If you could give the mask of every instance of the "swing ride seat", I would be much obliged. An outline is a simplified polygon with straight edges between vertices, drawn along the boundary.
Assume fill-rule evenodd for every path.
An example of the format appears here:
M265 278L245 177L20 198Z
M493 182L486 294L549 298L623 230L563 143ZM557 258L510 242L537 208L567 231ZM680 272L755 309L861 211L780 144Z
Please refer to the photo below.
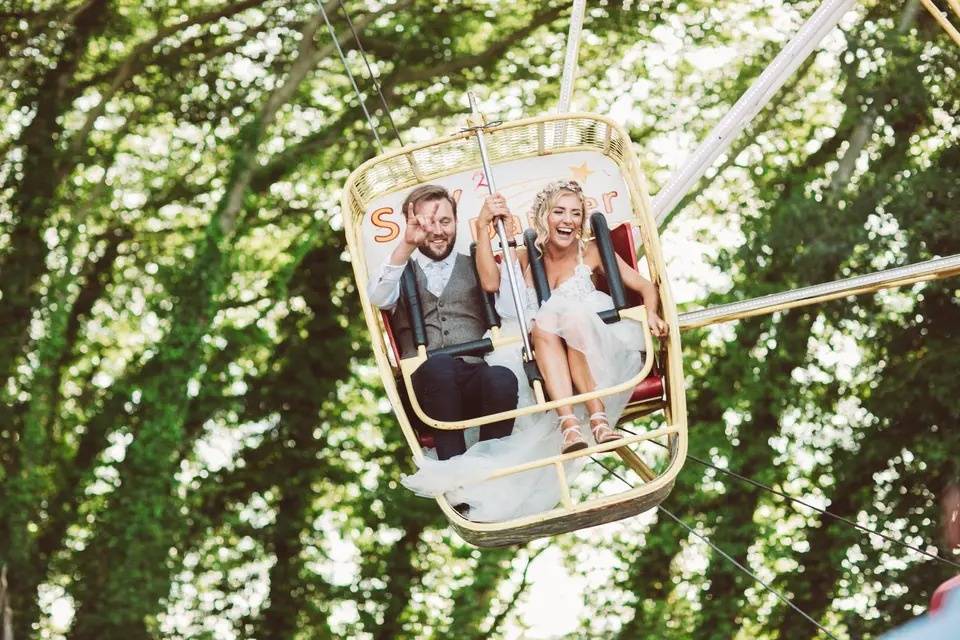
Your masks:
M498 522L475 522L462 517L442 495L435 499L455 530L470 544L487 547L505 546L626 518L656 507L669 493L686 456L687 439L685 399L677 313L668 282L645 182L626 132L615 121L592 113L541 116L492 126L481 125L495 173L514 180L502 188L514 211L525 211L532 196L543 184L570 172L583 185L590 209L602 210L616 253L635 266L634 230L638 230L652 281L660 291L662 315L670 328L668 336L660 340L659 367L654 370L652 353L636 376L618 385L569 398L568 402L578 403L631 389L633 394L624 415L630 419L653 412L649 424L638 423L638 432L617 441L494 471L488 480L537 469L550 469L558 483L561 504L547 511ZM415 461L432 442L429 435L412 426L421 422L435 429L461 429L555 409L562 401L548 401L537 383L537 404L494 415L453 422L438 421L425 414L410 389L410 376L429 357L423 343L414 356L402 358L397 350L388 315L371 306L365 289L369 274L385 260L402 230L401 202L411 189L423 184L441 184L458 200L458 239L485 232L469 225L487 191L477 145L478 129L472 128L450 136L385 153L361 165L351 175L343 191L344 224L357 286L370 334L373 352L386 392ZM566 482L565 463L581 457L616 453L640 481L622 492L605 483L601 489L576 488L576 496ZM486 349L515 348L522 337L517 330L494 328ZM617 313L637 322L652 345L644 311L636 299L629 299ZM517 216L510 222L511 236L516 238L529 223ZM666 445L666 449L651 446L649 441Z
M664 397L664 377L660 364L655 362L652 370L633 390L619 422L624 423L661 409L665 406ZM615 253L633 267L637 269L637 255L631 224L624 222L608 232ZM381 311L380 315L395 362L399 362L401 357L398 345L391 326L391 312ZM423 448L436 448L433 434L422 429L415 429L417 439ZM642 304L638 294L627 290L626 295L631 306ZM597 286L599 290L609 293L609 284L604 276L600 276ZM496 258L499 263L501 256L497 255ZM488 295L481 293L484 298Z

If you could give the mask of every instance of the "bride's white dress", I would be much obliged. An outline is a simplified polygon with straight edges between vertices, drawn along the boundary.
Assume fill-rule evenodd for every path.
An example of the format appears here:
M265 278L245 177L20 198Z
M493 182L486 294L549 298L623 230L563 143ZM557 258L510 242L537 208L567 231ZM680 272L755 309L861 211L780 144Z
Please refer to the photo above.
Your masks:
M468 503L470 520L488 522L506 520L539 513L554 508L560 499L560 487L556 471L549 466L493 480L484 480L495 471L561 453L561 438L554 411L518 417L510 437L476 443L477 429L467 429L466 438L469 449L462 455L443 461L437 460L432 450L427 450L417 472L402 479L402 483L417 494L429 497L445 494L451 504ZM614 308L610 296L596 289L592 281L590 268L580 261L571 277L559 284L545 303L537 309L535 291L529 287L522 293L526 303L525 315L541 329L554 333L585 355L598 389L612 386L636 375L644 364L644 337L640 325L626 319L608 326L597 316L597 312ZM488 364L507 366L520 380L518 406L534 405L532 393L522 369L520 346L514 349L501 349L485 357ZM505 293L496 305L504 322L502 330L506 333L519 331L510 295ZM611 425L615 424L631 394L631 389L603 399ZM564 465L568 481L572 483L586 460L581 458ZM583 404L574 408L583 425L584 438L593 443ZM514 263L518 282L523 282L518 265ZM501 292L509 291L504 281Z

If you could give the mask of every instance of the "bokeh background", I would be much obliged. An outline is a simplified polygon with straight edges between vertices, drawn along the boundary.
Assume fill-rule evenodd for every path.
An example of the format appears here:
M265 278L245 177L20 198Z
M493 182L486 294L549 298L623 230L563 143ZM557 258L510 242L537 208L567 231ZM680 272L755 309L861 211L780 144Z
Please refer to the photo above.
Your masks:
M800 639L826 636L673 521L655 514L509 549L478 551L449 531L433 502L406 493L397 480L413 466L372 364L342 231L338 192L350 170L379 152L314 2L306 0L12 0L0 9L0 558L5 577L0 613L16 639L257 638L619 638ZM663 235L672 281L687 310L960 252L960 52L916 1L863 0L835 29L676 211ZM960 473L960 286L956 278L684 334L692 454L937 554L939 492ZM573 106L614 116L629 128L654 192L820 3L807 0L589 1ZM344 16L350 12L405 144L448 133L463 125L467 90L475 90L490 117L509 119L556 109L570 7L568 1L350 1L325 5L366 96L376 95ZM665 505L786 595L840 638L870 638L917 613L950 568L689 461ZM386 145L398 145L382 109L373 115Z

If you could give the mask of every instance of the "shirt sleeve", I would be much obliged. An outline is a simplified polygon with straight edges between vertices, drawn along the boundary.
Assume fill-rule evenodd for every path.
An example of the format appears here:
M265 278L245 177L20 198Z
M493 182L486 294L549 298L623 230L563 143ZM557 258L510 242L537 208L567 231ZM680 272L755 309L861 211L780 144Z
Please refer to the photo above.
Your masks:
M378 273L369 280L368 291L370 302L382 310L391 311L396 307L399 297L400 281L405 265L392 265L387 261L381 267Z

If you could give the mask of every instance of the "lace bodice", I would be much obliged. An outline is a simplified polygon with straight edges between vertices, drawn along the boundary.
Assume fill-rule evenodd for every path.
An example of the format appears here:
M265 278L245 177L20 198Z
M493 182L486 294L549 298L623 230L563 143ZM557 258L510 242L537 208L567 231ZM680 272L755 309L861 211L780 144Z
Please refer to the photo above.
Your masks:
M593 293L597 291L592 280L592 270L581 261L576 266L572 275L555 287L551 292L551 301L556 297L558 302L577 301L582 302ZM501 317L515 319L516 315L510 295L503 293L509 291L505 270L501 275L501 294L497 297L496 308ZM525 291L524 309L527 317L532 318L538 311L538 299L535 289L532 285L526 284ZM522 279L518 263L514 261L514 268L518 279Z
M558 296L581 299L596 290L592 280L592 271L588 266L581 262L575 268L573 274L554 288L551 293L551 297Z

